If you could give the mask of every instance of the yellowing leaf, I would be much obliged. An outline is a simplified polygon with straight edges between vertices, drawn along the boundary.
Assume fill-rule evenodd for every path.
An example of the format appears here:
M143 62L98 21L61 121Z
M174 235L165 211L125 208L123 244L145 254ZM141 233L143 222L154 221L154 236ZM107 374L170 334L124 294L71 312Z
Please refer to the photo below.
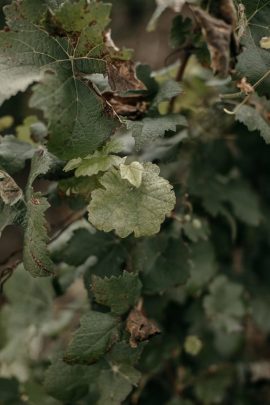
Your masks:
M140 187L142 181L143 171L144 170L143 165L138 162L133 162L129 165L121 164L120 167L120 173L122 178L127 180L129 181L131 185L135 186L136 188Z
M108 232L114 229L119 236L123 238L134 232L135 237L146 236L152 235L158 232L161 224L174 207L175 203L175 195L169 182L163 178L159 176L159 167L151 163L145 163L143 167L142 181L140 187L134 187L126 180L122 178L120 172L114 169L107 173L101 178L100 182L104 189L97 189L92 194L92 199L88 207L89 215L89 221L96 227L101 230Z

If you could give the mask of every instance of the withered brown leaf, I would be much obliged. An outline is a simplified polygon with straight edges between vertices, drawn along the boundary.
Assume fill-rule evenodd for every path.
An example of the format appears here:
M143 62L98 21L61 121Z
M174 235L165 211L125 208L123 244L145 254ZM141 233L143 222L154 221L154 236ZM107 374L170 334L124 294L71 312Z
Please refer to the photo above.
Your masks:
M211 58L211 66L214 72L219 74L225 78L229 73L230 68L231 50L231 45L233 30L233 26L229 24L221 19L216 18L212 16L205 11L200 8L195 6L191 6L195 19L197 23L201 29L209 50Z
M154 320L148 319L144 314L141 309L133 309L128 316L126 325L126 329L130 334L130 338L129 342L131 347L136 348L139 342L143 342L156 335L160 333L160 329Z
M129 60L125 61L121 60L116 60L112 63L108 63L107 67L108 79L110 85L112 90L119 92L124 92L130 90L146 90L144 85L136 76L135 66L133 62Z
M2 170L0 170L0 197L3 201L4 203L12 206L13 205L17 203L23 196L22 191L11 176L9 174Z

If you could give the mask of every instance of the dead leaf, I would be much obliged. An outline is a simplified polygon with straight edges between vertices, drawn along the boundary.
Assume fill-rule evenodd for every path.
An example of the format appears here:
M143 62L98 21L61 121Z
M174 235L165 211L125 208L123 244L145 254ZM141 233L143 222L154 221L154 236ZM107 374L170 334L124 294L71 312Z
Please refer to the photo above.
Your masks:
M194 6L190 6L193 12L195 19L197 23L201 29L209 50L211 58L211 66L214 72L219 74L225 78L229 73L230 68L231 50L231 42L233 30L233 26L220 19L216 18L212 16L205 11L198 7Z
M12 206L13 205L17 203L23 196L22 191L20 188L9 174L4 171L0 170L0 197L3 201L4 203Z
M108 76L108 80L112 90L114 91L121 92L131 90L146 90L144 84L136 77L135 64L131 61L116 60L112 63L109 63L107 67Z
M130 334L130 338L129 343L132 348L136 348L138 345L138 343L145 341L154 336L160 333L160 330L155 321L148 319L144 314L141 309L133 309L130 313L127 319L126 329Z
M254 91L254 87L247 81L246 77L243 77L239 83L238 82L237 86L241 91L247 95L253 93Z
M145 97L140 95L118 96L111 92L103 92L103 96L108 102L116 114L124 116L130 119L137 119L143 116L149 107L149 103L145 101Z

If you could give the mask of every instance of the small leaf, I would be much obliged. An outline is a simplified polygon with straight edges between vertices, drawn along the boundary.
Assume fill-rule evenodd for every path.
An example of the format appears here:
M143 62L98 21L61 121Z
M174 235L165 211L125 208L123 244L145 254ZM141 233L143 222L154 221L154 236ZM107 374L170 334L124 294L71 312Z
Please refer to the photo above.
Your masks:
M0 136L0 167L4 169L9 173L14 173L22 169L23 169L26 160L32 158L34 153L36 149L28 143L20 141L12 135L7 135L3 137Z
M144 168L142 182L139 188L134 187L127 181L122 179L119 171L113 169L105 174L100 180L100 184L105 188L96 190L92 193L92 199L88 207L89 215L89 221L99 229L108 232L115 229L117 234L123 238L134 232L135 237L145 236L154 234L158 232L160 228L160 224L164 221L166 215L170 213L175 204L175 196L171 186L168 181L159 176L159 167L150 163L145 163Z
M144 168L143 165L138 162L134 161L136 162L133 162L129 165L121 164L120 167L120 174L122 179L125 179L129 181L129 183L137 188L141 186L143 173Z
M97 361L103 354L107 352L118 339L118 320L109 314L91 311L81 318L80 327L75 333L72 340L69 345L65 354L64 359L67 363L84 364L91 364Z
M141 283L139 279L137 274L132 273L124 272L122 276L117 277L105 278L103 279L99 277L95 276L92 277L92 290L94 294L95 299L97 303L110 307L115 314L120 315L126 312L131 307L135 305L140 295L141 289Z

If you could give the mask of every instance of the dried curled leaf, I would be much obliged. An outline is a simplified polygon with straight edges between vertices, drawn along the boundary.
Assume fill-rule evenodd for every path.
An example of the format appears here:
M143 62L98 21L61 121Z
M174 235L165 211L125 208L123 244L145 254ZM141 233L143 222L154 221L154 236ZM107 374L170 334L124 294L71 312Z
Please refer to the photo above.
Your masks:
M22 191L11 176L9 174L2 170L0 170L0 197L3 201L6 204L11 206L17 203L23 196Z
M129 342L131 347L136 348L138 345L138 343L145 341L156 335L160 333L160 330L158 326L155 321L148 319L144 314L141 309L133 309L130 313L127 319L126 328L130 335L130 339Z
M211 66L214 72L226 77L229 73L230 65L230 48L232 32L233 29L231 25L220 19L214 17L209 14L205 11L198 7L192 7L193 12L196 20L201 29L209 50L211 57Z

